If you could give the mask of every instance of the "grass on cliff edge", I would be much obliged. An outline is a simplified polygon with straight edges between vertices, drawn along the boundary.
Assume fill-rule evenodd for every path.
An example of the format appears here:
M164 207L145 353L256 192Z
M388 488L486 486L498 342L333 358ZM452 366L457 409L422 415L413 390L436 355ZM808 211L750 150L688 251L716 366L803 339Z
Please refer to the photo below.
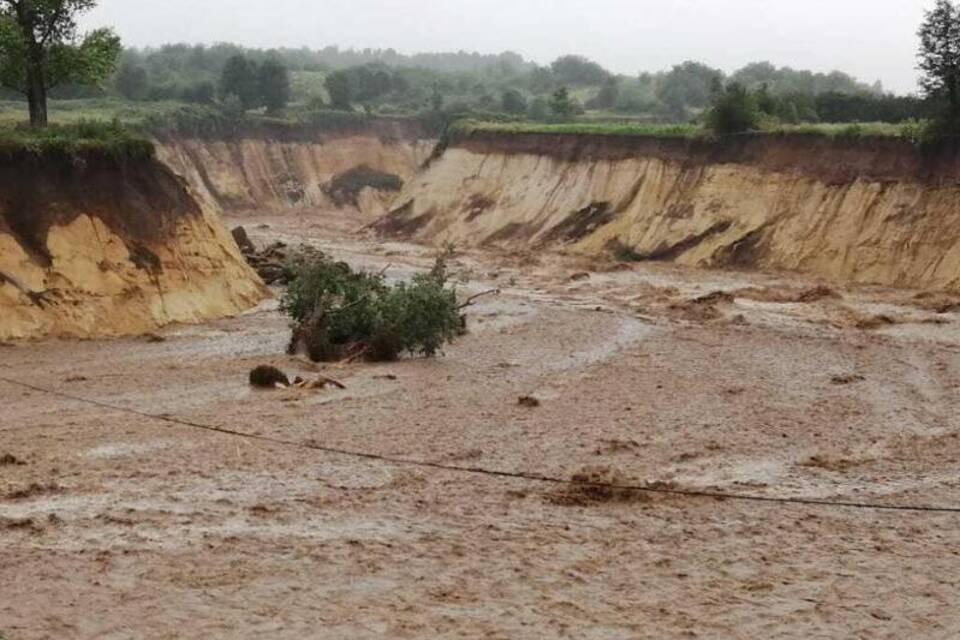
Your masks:
M64 125L57 124L38 129L22 126L0 126L0 157L20 157L55 158L78 160L93 156L117 160L149 159L154 155L154 145L150 140L119 122L80 121L74 124Z
M578 134L667 138L711 138L712 132L697 124L606 123L599 122L549 123L515 122L484 122L472 120L462 120L452 126L449 133L464 134L479 132L565 134ZM920 135L923 123L909 122L904 124L874 123L833 124L829 123L791 125L787 124L767 124L759 131L741 135L811 135L833 138L897 137L913 140Z

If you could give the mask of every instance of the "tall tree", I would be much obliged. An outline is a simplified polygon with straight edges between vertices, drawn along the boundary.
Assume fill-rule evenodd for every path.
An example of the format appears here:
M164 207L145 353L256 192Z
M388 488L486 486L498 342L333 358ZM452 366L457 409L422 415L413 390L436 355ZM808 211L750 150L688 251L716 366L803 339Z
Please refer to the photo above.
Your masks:
M668 106L676 118L681 119L685 117L689 108L701 108L707 106L711 98L711 91L723 77L722 72L697 62L689 61L673 67L659 82L657 88L657 97Z
M149 80L147 72L145 68L130 58L124 58L121 63L114 78L114 85L117 91L126 98L130 100L140 100L144 98L149 87Z
M721 134L731 134L742 133L755 130L759 127L760 114L755 97L742 85L736 82L731 82L725 88L713 93L712 100L712 106L707 115L707 124L714 133Z
M589 85L593 86L602 85L612 75L599 64L579 55L565 55L554 61L551 65L551 69L554 75L560 82L575 85Z
M923 73L920 84L928 97L944 105L945 112L943 116L951 130L960 128L960 8L949 0L938 0L933 9L927 12L918 34L920 38L919 68Z
M576 113L576 106L567 88L564 86L558 89L552 96L550 107L552 113L555 118L559 120L568 120Z
M255 65L251 64L244 55L238 54L230 57L226 62L222 71L220 81L220 93L224 99L231 95L237 96L242 104L244 111L258 106L258 96L257 75Z
M501 101L501 107L505 112L513 114L521 114L526 112L528 107L526 99L521 92L516 89L510 88L502 92Z
M344 69L333 73L328 76L325 81L325 85L330 98L331 104L334 109L343 110L351 110L354 92L353 83L349 74Z
M277 60L271 58L263 62L258 71L258 91L262 102L267 109L267 113L273 115L285 109L290 99L291 88L290 75L286 66Z
M48 122L47 97L50 89L66 83L85 84L98 84L104 81L115 69L121 50L120 38L111 29L97 29L81 37L78 31L77 16L96 6L96 0L0 0L0 85L26 95L28 101L31 126L44 127Z
M610 109L614 108L619 98L620 92L619 80L614 76L610 76L601 88L598 94L592 102L592 105L588 104L588 107L592 106L593 108L602 109Z

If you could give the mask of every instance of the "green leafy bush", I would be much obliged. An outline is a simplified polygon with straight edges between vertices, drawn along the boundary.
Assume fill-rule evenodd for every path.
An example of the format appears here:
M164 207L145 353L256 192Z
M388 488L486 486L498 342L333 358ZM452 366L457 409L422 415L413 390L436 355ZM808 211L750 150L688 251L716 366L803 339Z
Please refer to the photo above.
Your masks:
M734 82L714 94L712 106L709 111L707 117L708 127L717 135L742 133L759 129L760 123L760 111L755 97L741 84Z
M292 354L304 349L313 361L335 361L347 358L361 358L373 361L393 361L405 353L430 357L458 335L462 326L455 290L449 286L445 258L440 258L430 272L414 276L409 282L389 284L383 275L353 271L346 263L333 261L320 253L296 258L289 267L296 276L281 300L281 310L293 320L293 332L289 348Z

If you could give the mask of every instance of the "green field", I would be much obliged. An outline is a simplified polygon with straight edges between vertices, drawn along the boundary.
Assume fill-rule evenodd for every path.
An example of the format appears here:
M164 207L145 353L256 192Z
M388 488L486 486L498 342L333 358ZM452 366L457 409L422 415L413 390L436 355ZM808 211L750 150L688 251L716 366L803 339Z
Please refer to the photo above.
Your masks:
M0 101L0 144L8 150L14 146L27 146L32 150L99 148L117 151L125 149L135 154L143 152L136 141L151 133L176 132L186 135L213 135L238 130L239 121L232 119L215 107L176 102L135 102L114 98L51 101L49 106L50 120L54 126L47 132L36 132L25 128L26 106L23 102ZM592 118L565 123L490 121L478 113L474 119L466 118L453 123L447 133L458 135L479 131L521 134L577 134L666 138L709 138L712 133L700 124L658 124L620 119L607 121ZM755 134L784 135L810 135L834 138L896 137L918 142L923 139L924 123L911 122L902 124L877 123L837 124L768 124ZM302 109L289 109L284 118L270 118L254 113L247 114L243 121L245 127L267 126L272 130L284 129L334 130L354 126L371 117L363 113L323 110L311 111ZM131 130L143 132L138 136Z
M134 125L144 122L148 116L169 113L183 107L185 103L173 102L135 102L114 98L95 98L97 99L51 100L48 105L50 122L56 124L71 124L83 121L96 120L111 121L115 119L123 123ZM9 101L0 101L0 124L9 125L24 123L28 120L27 106L25 102Z
M450 131L455 134L464 134L477 131L484 131L509 133L578 134L622 136L638 136L668 138L689 138L708 137L712 135L709 130L698 124L658 124L611 122L582 122L555 124L523 122L487 122L464 120L455 124ZM780 124L765 127L756 133L739 135L816 135L830 138L897 137L912 139L919 135L922 125L917 123L892 124L886 123L876 123L838 124L822 123L818 124L786 125Z
M74 123L58 123L43 129L33 129L15 126L0 126L0 158L11 158L35 157L42 158L58 158L73 161L93 156L110 158L117 160L151 158L155 150L152 141L129 127L118 122L81 121Z
M682 137L689 138L705 135L704 129L698 125L686 124L663 125L657 124L636 124L589 122L548 124L550 123L510 122L505 123L465 120L456 123L452 128L451 133L468 133L478 131L486 131L508 133L576 134L609 135L625 135L655 137Z

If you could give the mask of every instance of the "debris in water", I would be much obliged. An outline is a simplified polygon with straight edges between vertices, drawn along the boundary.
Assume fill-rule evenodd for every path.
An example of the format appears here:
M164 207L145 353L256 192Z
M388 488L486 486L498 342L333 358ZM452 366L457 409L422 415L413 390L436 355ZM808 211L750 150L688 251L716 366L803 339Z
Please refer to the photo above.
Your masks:
M55 481L45 485L40 483L34 483L22 489L13 490L7 493L4 498L11 501L22 500L36 496L61 492L61 488Z
M27 463L19 459L12 454L6 453L0 457L0 466L23 466L27 464Z
M898 323L895 319L887 315L880 314L880 315L869 316L856 321L855 326L857 329L866 330L873 330Z
M536 408L541 406L541 401L535 397L531 396L521 396L518 400L518 405L522 407L531 408Z
M573 475L569 484L546 496L546 500L553 504L561 506L586 506L609 503L650 502L650 496L643 492L625 487L631 483L619 472L606 467L587 467Z
M865 381L867 379L863 376L858 374L848 374L846 375L837 375L832 377L831 380L832 384L839 385L847 385Z
M734 295L724 291L715 291L697 298L691 301L695 304L706 305L713 305L722 303L731 304L735 302L735 298Z
M31 518L17 519L0 518L0 529L15 530L29 530L34 533L38 533L42 532L42 528Z
M953 312L960 309L960 299L953 295L941 292L928 292L917 293L908 303L913 305L921 309L934 312L940 314L945 314Z
M738 290L734 292L734 297L762 302L787 304L788 303L812 303L827 299L842 299L841 295L829 287L822 285L803 289L771 287L753 287Z
M321 376L314 380L306 380L298 376L294 380L291 386L295 388L304 389L324 389L328 387L334 387L343 390L347 388L343 383L329 377Z
M274 366L261 365L250 371L249 378L250 385L254 387L269 389L290 387L290 379L281 371Z
M244 227L237 227L232 231L243 256L248 263L258 274L265 283L269 285L277 284L288 285L294 276L288 265L290 258L300 255L312 255L321 253L314 248L306 245L301 245L292 252L285 243L277 241L260 250L257 249L247 235Z
M255 253L256 249L243 226L237 226L231 232L233 237L242 254L246 255Z

